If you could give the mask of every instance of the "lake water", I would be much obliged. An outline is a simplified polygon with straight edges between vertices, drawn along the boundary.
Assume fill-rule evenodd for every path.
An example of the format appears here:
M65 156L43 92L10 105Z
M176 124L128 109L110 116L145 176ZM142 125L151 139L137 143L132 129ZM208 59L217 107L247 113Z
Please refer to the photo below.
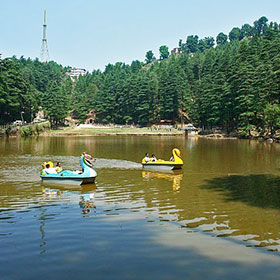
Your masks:
M0 139L0 280L25 279L203 279L280 279L280 145L243 140L214 140L178 137L102 136L98 137L45 137L22 139ZM64 169L79 169L79 156L85 150L97 159L95 165L98 174L96 185L86 185L82 187L41 184L39 174L41 163L45 161L60 161ZM185 163L182 171L171 173L143 171L139 163L145 152L155 153L158 158L169 159L173 147L179 148ZM90 205L89 212L78 204L82 199Z

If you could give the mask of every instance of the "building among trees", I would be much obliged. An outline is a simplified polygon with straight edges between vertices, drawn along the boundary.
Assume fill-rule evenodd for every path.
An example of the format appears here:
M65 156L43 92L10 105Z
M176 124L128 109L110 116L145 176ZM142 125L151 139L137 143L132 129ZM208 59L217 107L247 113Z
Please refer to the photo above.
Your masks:
M86 69L78 68L72 68L68 73L67 71L66 75L70 76L71 80L73 81L79 77L80 75L83 76L86 74Z
M174 55L183 53L183 51L179 48L175 48L171 50L171 54Z
M87 115L86 113L87 119L85 120L85 124L94 124L96 119L96 112L93 110L91 110Z

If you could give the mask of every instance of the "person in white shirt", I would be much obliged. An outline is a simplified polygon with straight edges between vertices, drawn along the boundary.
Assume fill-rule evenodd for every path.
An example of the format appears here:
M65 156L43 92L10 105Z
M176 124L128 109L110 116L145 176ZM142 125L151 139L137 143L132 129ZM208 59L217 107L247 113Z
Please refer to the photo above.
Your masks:
M155 155L156 154L152 154L152 156L151 160L153 161L157 161L157 159Z
M51 164L46 164L46 168L44 170L45 173L50 174L57 174L57 172L55 168L51 168L50 165Z
M148 153L146 153L144 159L145 162L147 162L151 160Z

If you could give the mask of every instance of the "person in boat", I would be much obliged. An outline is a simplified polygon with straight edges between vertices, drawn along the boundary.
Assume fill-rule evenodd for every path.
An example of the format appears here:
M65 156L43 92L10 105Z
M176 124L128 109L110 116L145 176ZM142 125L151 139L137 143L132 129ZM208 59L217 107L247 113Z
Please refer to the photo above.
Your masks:
M47 163L45 167L44 172L48 174L57 174L57 172L55 168L51 168L49 163Z
M156 154L152 154L151 161L155 162L156 160L157 162L157 159L155 155Z
M59 162L57 162L55 169L57 173L63 172L62 171L61 163Z
M148 153L145 153L144 161L147 163L149 160L150 162L150 158Z
M173 154L169 160L170 161L174 162L174 159Z

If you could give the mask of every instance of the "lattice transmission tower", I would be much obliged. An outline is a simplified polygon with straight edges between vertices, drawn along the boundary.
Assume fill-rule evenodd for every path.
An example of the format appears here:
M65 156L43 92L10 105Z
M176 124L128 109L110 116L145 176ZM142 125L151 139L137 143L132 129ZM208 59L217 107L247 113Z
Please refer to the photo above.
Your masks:
M41 50L41 59L40 57L41 62L48 62L49 60L49 55L47 43L46 34L46 30L47 26L46 21L46 8L44 11L44 19L43 30L43 34Z

